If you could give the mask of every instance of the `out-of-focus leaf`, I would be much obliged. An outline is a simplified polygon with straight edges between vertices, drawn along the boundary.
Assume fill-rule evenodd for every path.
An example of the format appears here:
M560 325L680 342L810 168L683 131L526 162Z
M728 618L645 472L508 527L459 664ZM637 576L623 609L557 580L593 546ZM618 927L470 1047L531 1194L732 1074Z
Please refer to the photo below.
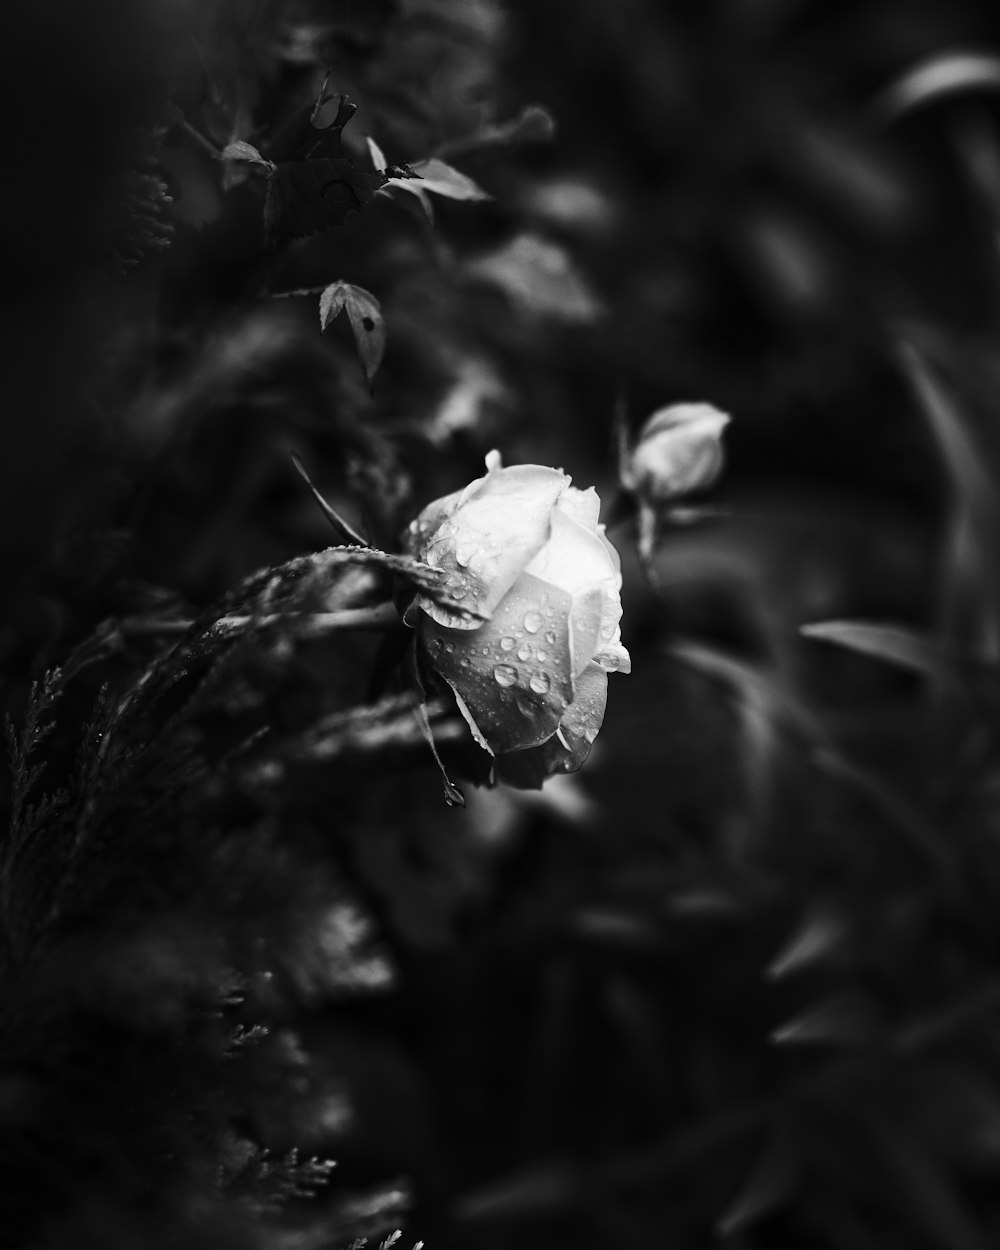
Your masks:
M995 506L995 491L980 450L970 432L969 423L956 396L940 381L928 363L924 354L914 343L904 340L898 346L898 357L938 445L956 492L974 508Z
M788 1131L779 1131L774 1139L766 1143L758 1154L740 1190L727 1209L716 1222L716 1230L722 1237L745 1231L783 1205L795 1188L797 1177L796 1161Z
M799 1045L866 1046L878 1040L881 1030L871 1003L857 995L844 993L828 998L775 1028L771 1034L772 1043L783 1046Z
M748 747L746 764L749 792L759 798L761 782L756 775L776 740L768 726L779 726L798 735L811 749L814 763L829 774L846 781L873 800L893 828L901 832L914 850L934 869L941 881L954 882L954 866L943 845L937 829L920 808L880 777L844 757L831 743L829 735L817 716L779 677L705 646L687 643L671 647L671 654L699 670L726 683L737 698L744 717L744 731Z
M956 385L947 385L927 360L927 352L915 343L903 340L897 349L900 362L935 440L951 481L952 497L948 522L946 560L941 605L945 643L974 650L989 663L1000 659L1000 595L995 572L1000 554L1000 508L998 504L997 473L989 458L989 442L977 419L974 390L967 401ZM955 371L964 363L956 349L947 343L940 344L946 361ZM939 345L928 336L930 350Z
M346 310L357 348L359 357L367 379L371 383L384 354L386 343L386 331L379 301L366 289L339 280L327 287L320 296L319 307L321 330L325 330L329 324L342 310Z
M802 626L800 632L804 637L828 642L899 667L926 675L937 672L941 665L941 656L932 641L916 631L897 624L880 624L850 620L841 620L815 623Z
M810 120L779 131L780 141L776 145L775 158L784 164L790 176L828 199L835 206L868 228L898 231L913 221L919 202L894 153L878 148L870 136Z
M745 214L740 227L741 248L740 257L762 300L788 315L825 313L840 296L839 269L828 238L824 237L810 220L787 210L784 206L769 206L762 210Z
M846 927L844 916L819 903L811 906L799 925L772 959L767 969L767 976L773 980L778 980L821 962L840 948L845 937Z
M993 1238L980 1224L975 1213L940 1164L894 1125L879 1122L871 1125L871 1136L899 1190L903 1208L910 1214L913 1223L924 1236L929 1235L945 1250L985 1250L993 1244Z
M466 273L501 289L511 301L526 313L570 322L591 323L599 318L604 309L565 249L555 242L526 232L499 249L468 263Z
M872 106L873 114L884 123L891 123L912 110L959 96L1000 93L1000 56L983 52L955 51L938 54L921 61L896 79L878 95Z
M957 1034L967 1030L980 1021L996 1013L1000 1007L1000 982L990 981L960 998L910 1023L900 1030L895 1040L896 1047L905 1052L920 1052L946 1043Z
M517 116L504 123L485 125L469 134L449 141L436 148L438 158L452 157L472 152L479 152L486 148L506 146L510 147L550 142L556 135L556 122L549 110L537 104L529 104Z

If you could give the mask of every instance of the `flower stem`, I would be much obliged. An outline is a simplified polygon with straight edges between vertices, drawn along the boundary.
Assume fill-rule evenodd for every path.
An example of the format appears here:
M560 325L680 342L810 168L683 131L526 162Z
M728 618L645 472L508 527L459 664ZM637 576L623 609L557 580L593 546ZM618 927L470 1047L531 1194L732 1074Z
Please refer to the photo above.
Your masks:
M249 615L232 615L221 617L208 626L208 630L223 633L241 628L252 623L258 626L267 626L282 623L299 626L299 632L307 636L317 636L347 630L390 632L403 627L398 611L392 603L385 602L369 607L319 613L299 612L279 612L256 617ZM141 617L127 617L120 622L121 631L131 637L184 635L197 623L192 618L158 619Z

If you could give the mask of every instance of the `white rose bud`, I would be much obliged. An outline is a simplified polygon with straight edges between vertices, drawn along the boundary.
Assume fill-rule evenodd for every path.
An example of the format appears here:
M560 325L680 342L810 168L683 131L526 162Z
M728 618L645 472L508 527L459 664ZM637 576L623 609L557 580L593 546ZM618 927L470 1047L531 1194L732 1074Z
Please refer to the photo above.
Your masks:
M598 521L600 502L594 489L578 490L562 471L532 464L503 468L497 452L487 456L487 474L464 489L429 504L410 526L409 548L416 557L448 573L446 586L451 596L489 620L453 612L424 595L417 595L407 610L405 621L416 629L423 659L448 683L478 743L500 759L502 773L517 784L539 785L550 773L575 771L584 762L604 719L608 671L630 672L630 659L620 640L620 560Z
M647 558L652 554L658 515L687 494L709 488L720 475L724 461L722 434L730 420L729 416L707 403L680 403L656 410L645 423L632 450L623 442L620 463L620 479L625 488L635 494L639 507L639 554Z

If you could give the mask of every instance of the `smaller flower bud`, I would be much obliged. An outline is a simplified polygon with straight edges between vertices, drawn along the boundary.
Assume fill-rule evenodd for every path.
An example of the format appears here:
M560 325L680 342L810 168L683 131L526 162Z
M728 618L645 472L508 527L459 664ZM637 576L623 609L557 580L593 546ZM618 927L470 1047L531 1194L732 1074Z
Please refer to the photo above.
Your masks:
M722 432L731 418L707 403L683 403L657 410L644 424L631 455L624 458L622 466L622 484L647 503L662 505L713 484L720 474L723 464Z
M724 463L722 434L731 417L707 403L681 403L662 408L653 413L641 428L635 445L630 450L623 434L620 461L620 478L623 486L636 496L639 508L639 550L641 558L648 559L655 543L655 534L660 513L688 494L708 488L717 480Z

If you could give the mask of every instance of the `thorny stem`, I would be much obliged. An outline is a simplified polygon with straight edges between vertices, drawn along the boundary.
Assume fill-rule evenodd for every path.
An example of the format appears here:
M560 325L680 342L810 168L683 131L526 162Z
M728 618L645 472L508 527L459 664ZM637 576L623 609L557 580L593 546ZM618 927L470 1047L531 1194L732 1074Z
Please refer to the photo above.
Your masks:
M248 615L236 615L221 617L209 627L210 632L225 633L253 623L262 626L284 623L300 625L302 633L315 636L345 630L390 632L403 627L398 611L393 604L386 602L371 607L350 609L321 613L274 613L256 617ZM144 617L127 617L118 622L122 632L133 637L182 635L194 626L195 620L188 618L158 620Z
M330 284L328 283L323 285L279 291L266 292L264 297L270 299L279 299L303 297L321 294Z

